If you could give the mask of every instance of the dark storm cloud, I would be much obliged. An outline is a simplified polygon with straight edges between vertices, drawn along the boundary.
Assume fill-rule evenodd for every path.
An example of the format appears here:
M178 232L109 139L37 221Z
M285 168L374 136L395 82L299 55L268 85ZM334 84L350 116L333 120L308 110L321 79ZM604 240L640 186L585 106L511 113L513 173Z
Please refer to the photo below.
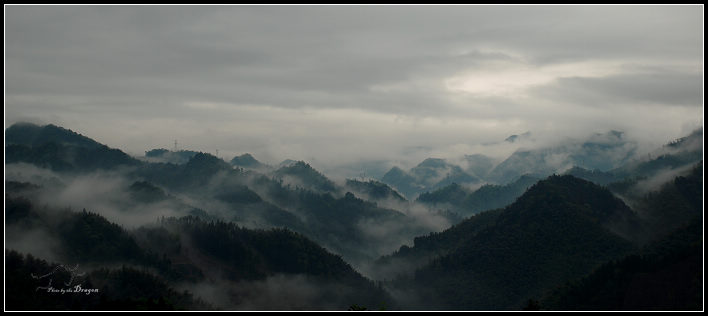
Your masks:
M390 159L407 145L454 149L505 137L515 132L558 126L555 134L582 127L598 133L587 120L605 121L606 114L584 110L588 102L614 101L618 107L644 101L660 107L655 118L672 113L671 123L662 127L667 140L680 135L685 124L695 125L699 109L676 112L661 109L696 103L702 96L695 91L702 75L702 14L700 6L6 6L6 125L19 120L36 120L63 125L136 154L177 137L187 144L234 154L248 151L277 160L300 155L327 157L327 151L349 152L345 145L376 138L377 142L355 149L354 156ZM634 129L639 136L645 128L626 110L614 114L629 122L617 128ZM630 64L660 69L648 74L631 70Z

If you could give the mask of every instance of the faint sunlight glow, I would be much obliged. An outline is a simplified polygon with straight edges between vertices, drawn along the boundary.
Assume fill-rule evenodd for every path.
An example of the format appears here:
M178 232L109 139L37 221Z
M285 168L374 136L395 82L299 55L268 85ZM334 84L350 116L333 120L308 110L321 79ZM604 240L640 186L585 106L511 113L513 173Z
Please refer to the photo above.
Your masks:
M523 95L525 90L533 86L548 84L561 77L602 77L620 73L622 66L621 62L595 61L586 61L534 66L536 65L518 60L497 62L492 65L478 69L471 69L460 72L455 75L444 80L445 87L451 92L475 94L485 96L502 96L511 97Z

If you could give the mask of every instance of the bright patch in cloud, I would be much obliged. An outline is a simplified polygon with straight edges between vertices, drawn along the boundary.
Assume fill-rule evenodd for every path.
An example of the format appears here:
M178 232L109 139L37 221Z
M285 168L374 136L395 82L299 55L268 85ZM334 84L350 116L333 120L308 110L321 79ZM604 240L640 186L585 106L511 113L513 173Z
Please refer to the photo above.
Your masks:
M449 78L445 79L445 86L449 91L476 94L484 96L500 96L513 97L523 95L524 90L530 87L549 83L561 77L602 77L620 73L622 69L622 63L618 62L598 61L589 61L553 64L547 65L535 65L522 60L515 59L493 62L477 69L471 69L460 72Z

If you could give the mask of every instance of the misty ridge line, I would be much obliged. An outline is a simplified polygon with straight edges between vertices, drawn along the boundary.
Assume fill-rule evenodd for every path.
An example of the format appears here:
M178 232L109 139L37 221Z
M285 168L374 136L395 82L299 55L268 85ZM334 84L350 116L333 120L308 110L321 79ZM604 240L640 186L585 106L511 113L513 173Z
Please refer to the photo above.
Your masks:
M428 182L426 188L426 184L418 184L419 188L417 192L421 190L426 190L430 191L441 188L448 183L453 184L455 183L463 185L470 186L474 189L480 188L484 182L473 178L470 182L466 182L466 178L465 171L458 167L448 163L441 159L428 159L412 170L411 171L414 177L421 177ZM339 191L342 196L345 191L340 191L347 187L346 182L343 186L340 182L336 185L340 188L335 189L335 184L328 179L322 174L310 167L309 164L303 162L295 163L291 161L286 161L287 163L283 164L280 169L275 170L275 176L281 180L284 185L290 185L296 187L302 187L306 188L309 186L296 177L287 176L288 168L294 166L303 169L302 172L306 172L311 177L315 179L319 187L315 190L320 190L324 192L329 191ZM239 168L247 174L258 174L258 171L263 171L263 165L259 163L249 153L242 156L238 156L232 160L232 166L237 158L245 158L251 166L257 166L256 170L238 165L238 161L236 161L235 167ZM94 147L103 146L81 135L65 130L70 133L73 142L75 141L87 143ZM379 201L377 202L397 210L405 209L405 205L401 205L401 201ZM512 160L513 156L508 159L495 166L487 160L486 163L487 172L494 172L500 165ZM394 167L388 174L384 175L384 182L392 183L391 189L400 192L400 186L396 184L396 179L385 181L387 176L394 170L400 170ZM354 190L359 195L364 197L368 200L372 200L370 196L364 192ZM460 177L450 177L452 170L463 175ZM51 125L49 125L49 129L56 129L60 132L64 132L62 128ZM517 174L530 173L525 170L514 170ZM245 187L253 188L257 188L257 185L247 183ZM225 162L219 158L216 158L221 162L222 168L226 166ZM160 150L161 154L159 158L166 153L170 151ZM611 136L622 135L617 132L612 132ZM193 157L197 152L186 152ZM106 189L102 192L109 192L116 189ZM696 146L697 142L693 141L690 146ZM261 196L267 196L268 194L261 191ZM154 154L148 156L147 151L146 156L154 157L159 156ZM135 163L128 160L128 166ZM493 170L489 171L489 166L494 166ZM102 185L98 185L93 188L100 188ZM396 172L401 172L405 174L406 172L402 170ZM568 156L565 152L560 155ZM92 185L83 185L83 187L88 187ZM559 156L552 152L551 155ZM78 188L72 191L80 191ZM410 196L411 192L405 194ZM443 183L438 180L445 180ZM528 133L523 135L528 137ZM596 134L596 136L601 136L601 134ZM518 139L514 137L514 142ZM622 146L627 145L622 142ZM524 154L528 152L520 151ZM549 161L546 158L544 162ZM266 171L272 171L271 168ZM671 149L675 151L679 149ZM550 174L547 170L543 170ZM414 179L412 182L418 181ZM457 182L454 180L462 180ZM153 149L152 153L156 152ZM299 172L297 169L295 172ZM483 172L477 172L481 174ZM311 185L309 188L313 188ZM547 167L542 167L547 169ZM120 185L125 186L125 184Z
M413 185L419 188L403 193L410 198L412 194L416 194L423 190L429 191L442 187L447 184L455 183L478 188L487 181L480 178L477 174L484 176L497 172L500 166L513 165L516 154L500 162L478 154L469 157L473 157L478 160L483 159L485 165L481 171L470 168L463 169L442 159L427 159L411 170L409 175L404 171L395 167L382 177L384 181L392 185L392 189L400 192L401 186L395 184L396 179L386 179L392 172L399 173L407 180L411 182L425 182ZM279 169L274 170L260 163L251 154L245 154L232 159L231 164L248 172L270 171L275 172L275 176L283 180L287 184L299 187L307 187L299 178L286 175L293 166L304 169L302 172L311 173L311 177L320 182L319 187L325 191L332 191L334 184L325 176L304 162L296 163L290 160L283 161ZM562 172L571 168L567 163L582 161L584 160L571 157L567 149L561 147L561 149L542 150L540 158L545 165L536 170L512 170L516 174L532 173L540 171L549 174L555 172ZM609 155L620 156L619 160L613 159L621 163L637 163L648 158L640 157L631 157L636 148L629 142L630 149L625 148L628 144L620 141L619 146L611 142L621 140L621 133L614 131L609 134L617 139L610 139L609 147L610 147ZM56 132L68 132L71 136L70 142L86 143L93 147L105 147L86 137L53 125L48 125L47 128ZM164 149L147 151L145 156L169 161L169 157L163 157L167 153L174 153ZM119 165L133 165L137 163L134 159L127 158L124 154L120 158ZM183 150L181 159L194 157L198 152ZM595 146L602 146L608 139L602 139L598 142L585 142L583 146L589 144ZM515 153L523 155L538 154L521 148ZM670 153L678 150L669 145L663 147L670 149L663 152ZM23 124L36 131L39 127L30 124ZM703 146L695 142L693 136L691 146ZM518 141L517 137L510 137L512 143ZM602 134L595 134L594 137L602 137ZM502 177L495 180L510 180ZM702 129L692 134L702 133ZM671 144L677 144L680 140L676 140ZM225 166L224 162L221 158L217 158ZM243 163L238 160L243 159L248 162ZM529 132L521 136L528 137ZM69 157L70 162L75 158ZM614 147L620 147L619 151ZM338 182L339 187L343 185ZM648 155L649 160L652 155Z
M426 159L408 172L399 168L393 173L425 193L409 199L393 184L364 178L333 181L304 161L289 161L278 168L264 170L251 155L243 155L229 163L213 155L196 152L184 163L162 162L142 162L62 127L40 127L36 139L8 128L11 142L7 146L6 182L13 193L44 205L85 208L98 213L109 222L126 227L130 236L136 236L141 229L151 229L157 218L182 219L191 217L211 223L235 223L243 228L259 230L280 227L302 234L352 265L354 271L374 280L387 279L387 268L374 261L382 256L400 252L407 247L415 248L422 235L446 231L458 224L512 203L546 173L557 173L552 167L574 161L587 161L592 154L604 155L624 164L603 172L574 168L567 171L582 177L605 177L612 188L618 180L631 180L629 191L618 185L612 192L628 201L641 198L642 192L657 189L675 176L683 175L692 170L689 166L702 159L701 130L658 149L661 155L652 159L632 161L626 157L635 147L626 143L616 133L595 135L600 139L577 145L533 151L520 150L500 164L491 164L489 159L477 155L468 157L470 164L477 163L472 177L464 169L441 159ZM24 230L12 224L9 244L11 249L38 254L45 258L62 258L51 243L38 244L38 240L50 239L56 233L41 228ZM503 185L484 184L480 177L486 177L502 164L507 167L504 177L516 172L518 180ZM398 263L398 269L409 275L422 268L439 254ZM318 301L327 291L314 290L301 298L306 301ZM158 150L151 158L170 159L169 151ZM489 196L506 196L492 206L479 202L490 201ZM216 291L208 282L199 289L212 294ZM185 248L201 254L204 250L184 242ZM177 251L170 258L191 258ZM77 156L82 154L97 158L89 162ZM176 230L171 233L186 241L182 231ZM202 268L209 264L191 257ZM271 289L266 285L254 283L255 288ZM273 282L292 283L289 277ZM252 297L242 292L241 297ZM251 168L238 164L250 164Z
M39 200L49 203L58 203L70 206L75 205L78 200L88 209L98 210L110 220L129 227L136 227L144 223L150 223L155 218L165 216L181 216L194 213L195 209L189 205L199 205L197 214L203 214L203 209L208 209L214 218L232 219L233 215L230 205L221 199L205 200L192 192L180 192L181 188L167 185L169 194L157 192L158 198L146 204L131 202L134 193L127 189L134 180L121 176L121 173L130 172L130 167L120 167L112 171L101 172L97 171L84 175L68 175L63 171L58 174L41 168L12 164L11 175L22 181L36 182L38 178L52 190L39 196ZM190 165L184 165L187 169L204 167L206 171L216 164L216 173L195 192L219 192L220 182L226 174L233 172L222 161L218 164L215 157L205 154L200 156ZM261 192L261 196L268 197L267 188L254 182L271 180L250 172L243 172L245 182L228 184L241 187L234 188L248 194L249 187ZM253 214L249 220L247 213L241 222L251 227L263 227L261 215ZM437 230L450 224L443 219L428 220L421 219L425 227L435 225ZM324 177L306 164L297 163L294 165L327 181ZM255 200L248 202L249 206L253 206L253 202L262 204L267 209L271 209L268 202L260 203L260 197L253 195ZM415 217L426 217L427 213L421 209L412 213ZM289 203L279 203L280 206L297 214ZM388 202L382 199L383 204L402 206L401 201ZM382 228L371 232L379 237L387 230ZM289 216L285 211L274 210L276 216ZM299 181L295 178L283 177L285 181ZM186 176L190 176L190 170L184 170ZM50 125L50 129L62 130ZM325 187L325 191L334 187ZM284 186L293 185L285 182ZM180 197L175 199L169 196ZM97 147L91 142L91 146Z
M198 152L184 149L181 149L175 152L162 148L160 149L155 149L145 152L145 156L137 156L133 157L143 160L161 162L185 163ZM452 160L448 167L462 166L465 171L471 175L480 177L476 173L485 173L481 171L474 172L470 170L470 159L476 156L482 159L486 159L487 169L495 167L505 162L504 159L494 158L488 157L482 154L475 154L473 155L466 155L463 159L457 158L447 158L442 161ZM250 154L247 153L240 156L235 156L231 161L232 164L250 169L261 170L281 167L286 164L289 164L295 160L286 159L279 166L274 167L260 163ZM503 143L508 144L520 143L523 145L517 148L516 152L524 153L535 148L544 148L549 145L534 145L535 141L528 132L520 136L516 135L509 136ZM612 131L606 134L595 134L588 138L587 143L598 145L615 142L623 137L622 132ZM562 169L570 167L562 165L570 162L563 162L563 155L569 155L566 153L560 152L555 154L558 161L554 162L549 160L555 164L553 168L563 171ZM581 143L584 141L578 140L568 139L560 142L550 143L549 149L554 150L561 148L566 144L577 143ZM624 151L636 151L636 141L629 140L624 142L620 145L634 147ZM647 157L651 158L651 152L646 156L627 157L632 160L636 159L641 160ZM351 178L368 174L365 172L360 172L348 177ZM83 141L94 143L91 145L101 145L87 138ZM47 127L58 129L63 129L51 124ZM75 134L75 138L82 138L82 134ZM441 178L445 177L445 173L436 175ZM31 126L33 124L25 123L16 126L24 125ZM598 168L603 171L608 168L605 166L599 166L605 168ZM532 140L528 143L525 143L521 140ZM249 162L238 162L242 159ZM419 166L421 166L427 162L423 161ZM212 155L214 153L202 152ZM595 169L591 166L585 168ZM371 174L375 174L379 172L371 172ZM366 171L364 166L362 170ZM618 139L610 139L614 137ZM533 147L525 147L531 145ZM163 156L167 153L167 157ZM171 157L177 155L179 157ZM702 134L702 129L699 130Z
M704 223L702 6L476 6L17 6L6 6L5 245L5 302L7 310L294 311L420 310L425 311L584 311L703 310ZM71 283L78 288L55 288Z

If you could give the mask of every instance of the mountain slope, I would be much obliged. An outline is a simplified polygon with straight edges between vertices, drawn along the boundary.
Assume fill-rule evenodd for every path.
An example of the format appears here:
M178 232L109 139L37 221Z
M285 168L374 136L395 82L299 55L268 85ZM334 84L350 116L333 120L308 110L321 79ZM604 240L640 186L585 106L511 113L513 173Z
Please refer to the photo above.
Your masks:
M682 227L666 237L650 245L640 254L631 255L619 260L606 263L586 277L569 283L553 291L541 301L540 308L548 310L655 310L661 311L676 310L702 310L703 306L701 281L703 264L702 247L702 220L696 220L686 226Z
M479 178L466 172L459 166L449 163L443 159L433 158L428 158L407 172L395 166L384 175L381 181L395 188L409 198L413 198L419 193L436 189L454 183L460 183L475 184L481 182Z
M199 152L188 150L171 151L163 148L158 149L154 149L145 152L145 156L148 161L155 162L161 162L178 164L182 164L187 162Z
M671 232L679 227L684 226L697 218L702 218L703 214L703 165L701 161L686 173L676 177L671 181L665 183L655 191L644 194L641 199L634 203L634 208L642 219L648 233L646 238L653 239L660 238Z
M267 166L257 160L251 155L252 154L247 153L240 156L235 156L230 162L231 165L244 168L255 169L261 169Z
M412 194L423 189L420 185L417 184L417 180L411 175L405 171L398 167L393 167L386 173L384 175L381 179L382 182L395 188L406 196L410 198Z
M196 192L200 192L208 188L207 184L209 184L214 176L221 174L229 174L233 176L237 176L241 173L234 169L226 162L210 154L201 152L194 155L186 164L156 163L143 164L136 170L129 175L133 177L140 178L172 189L181 190L188 190Z
M104 146L92 139L72 131L52 124L41 126L29 123L16 123L6 129L5 134L6 145L12 144L23 145L33 147L48 143L55 143L63 145L69 145L90 148L96 148Z
M538 181L540 179L527 175L523 175L515 181L503 186L489 184L481 186L480 188L471 192L466 188L455 183L432 192L421 193L416 201L427 205L432 208L438 208L446 209L464 216L470 216L478 213L484 211L503 207L512 203L515 199L523 194L527 188Z
M36 251L37 245L20 242L38 236L47 236L46 254L52 252L57 261L68 264L80 263L88 277L82 287L97 287L101 295L92 300L57 300L41 295L9 295L8 306L18 309L94 309L104 307L127 309L199 308L187 292L181 294L171 289L185 285L197 289L208 287L225 292L231 298L226 302L214 301L212 297L202 297L219 308L245 308L268 309L283 304L278 297L262 298L251 303L249 299L272 294L260 284L274 282L273 287L282 282L307 288L311 291L297 306L303 309L345 309L352 305L376 306L383 301L393 305L393 300L372 282L364 278L338 256L334 255L302 235L285 229L257 230L245 229L232 223L204 221L196 217L168 218L133 231L128 231L95 213L63 211L34 207L31 202L21 198L11 198L8 202L8 250ZM8 267L13 274L30 270L38 275L48 273L55 267L15 254ZM28 273L8 279L8 288L21 289L39 285ZM280 290L283 295L298 297L299 287ZM140 301L140 293L157 301ZM129 264L132 268L113 269L120 264ZM132 293L120 293L120 289L132 289ZM117 301L124 301L121 308Z
M628 253L633 247L630 242L611 232L609 228L619 225L632 226L634 215L630 209L608 191L586 181L568 176L553 176L535 184L515 202L503 209L482 213L441 233L416 239L412 252L418 248L439 249L449 249L415 272L413 277L404 278L392 284L398 288L415 288L417 297L409 303L416 305L415 300L425 298L427 307L438 309L518 309L529 298L568 279L586 274L602 263Z
M620 166L629 161L634 155L638 145L631 141L626 140L622 132L611 131L603 134L596 134L583 141L569 141L559 145L532 149L519 149L493 169L488 175L488 180L500 184L504 184L523 174L532 174L543 177L566 170L574 166L578 166L586 169L606 171Z
M406 201L406 199L386 184L374 180L370 180L366 182L353 179L347 179L345 185L347 189L360 196L372 201L381 201L392 200L402 202Z
M564 173L582 178L603 185L614 183L624 182L622 186L632 185L642 180L650 179L657 176L666 176L664 174L684 169L695 164L703 159L702 146L703 140L701 128L686 136L672 141L657 149L645 157L627 162L627 163L611 170L603 171L596 169L590 170L577 166L575 166ZM615 188L621 188L621 186L614 185Z
M334 183L322 174L303 161L299 161L292 164L284 166L275 171L274 174L277 178L282 179L285 183L292 184L293 186L305 188L320 192L335 192L337 189Z
M6 129L6 137L5 158L6 164L23 162L33 164L43 168L47 168L57 171L82 171L82 172L113 169L124 166L137 166L142 163L117 149L112 149L89 138L69 130L52 125L47 125L42 127L27 123L17 123Z
M471 155L465 155L464 160L467 164L464 170L468 173L482 179L486 179L487 175L493 168L497 162L496 160L490 157L480 154L475 154Z

